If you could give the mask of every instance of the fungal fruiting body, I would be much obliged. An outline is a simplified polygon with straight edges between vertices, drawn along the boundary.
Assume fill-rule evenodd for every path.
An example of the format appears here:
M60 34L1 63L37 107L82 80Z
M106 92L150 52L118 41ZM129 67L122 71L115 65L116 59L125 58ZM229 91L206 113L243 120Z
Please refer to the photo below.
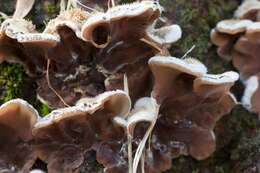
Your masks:
M241 75L241 79L245 85L246 88L242 100L242 104L249 110L256 113L260 113L259 99L258 78L260 70L259 55L259 46L260 21L259 17L260 5L260 1L256 0L246 0L239 6L234 15L233 19L224 20L219 22L216 27L211 34L211 39L214 44L218 47L218 54L225 59L232 61L235 68L237 68Z
M30 76L36 76L36 80L38 84L37 94L40 100L55 108L64 106L64 101L66 105L73 105L78 99L88 96L95 96L107 90L119 89L123 89L123 75L126 74L129 80L130 95L133 99L137 99L147 94L151 77L147 62L149 58L160 52L165 46L177 41L181 36L181 30L178 25L166 26L158 29L153 27L161 14L162 8L158 3L151 1L143 1L130 4L121 5L110 8L105 12L94 12L90 14L83 10L77 8L61 12L59 16L48 23L45 30L41 33L37 32L33 24L23 19L10 18L3 22L1 29L0 47L1 53L1 58L9 62L15 62L22 63ZM134 85L141 84L133 89ZM140 71L143 71L140 76Z
M181 59L169 56L168 47L182 37L179 25L172 25L156 28L156 21L161 15L163 9L157 1L144 1L110 7L106 10L89 12L78 8L63 10L59 16L49 22L43 32L39 33L31 22L21 18L10 18L2 23L0 34L0 55L1 61L20 63L27 69L27 74L34 79L38 85L37 94L39 100L56 109L43 118L35 118L38 114L31 106L23 107L17 110L20 114L10 113L0 108L0 125L8 132L2 135L10 135L8 130L17 132L17 137L24 145L28 146L28 158L21 163L11 160L7 153L7 160L0 161L0 171L5 169L30 170L37 157L46 164L49 173L67 173L78 172L91 153L95 153L97 161L104 166L104 172L119 173L132 173L141 172L158 173L170 169L172 159L183 155L189 155L198 160L206 159L214 152L216 139L213 130L216 123L221 117L230 112L236 103L234 96L230 93L230 89L238 78L238 74L234 72L227 72L219 75L207 74L207 68L199 61L191 58ZM14 121L22 117L29 117L22 121L26 126L10 126L8 121ZM0 151L6 152L4 144L0 146ZM15 160L20 157L9 155Z
M19 172L24 173L29 171L33 165L37 157L36 153L32 144L33 140L32 131L33 126L38 120L38 114L36 110L30 105L27 102L20 99L17 99L7 102L0 107L0 142L0 151L1 155L0 162L0 172L8 172L15 173Z
M126 169L136 172L139 164L147 172L159 172L167 170L171 167L171 159L183 155L190 155L199 160L207 158L215 149L215 137L213 131L214 125L221 117L229 112L236 103L235 99L229 91L231 87L238 78L237 72L228 72L218 75L214 75L206 74L207 68L197 60L191 59L187 59L183 60L172 57L157 56L149 59L149 64L154 76L154 85L151 97L140 98L131 111L131 101L127 92L119 91L111 91L103 93L93 98L84 98L78 101L76 106L54 110L54 111L45 117L40 119L34 118L32 122L33 126L25 130L30 136L29 151L33 153L33 157L27 169L31 167L37 157L46 163L49 172L72 172L80 169L88 152L95 151L98 161L104 165L106 172L125 172ZM26 111L22 111L24 117L31 116L29 110L33 111L35 117L38 114L29 105ZM10 113L1 110L2 117L7 116L14 122L12 115L17 115L14 113ZM10 122L4 118L0 125ZM16 162L11 162L12 167L17 167ZM15 100L2 106L4 108ZM127 154L131 148L131 152L131 157ZM129 142L133 145L129 149ZM132 157L131 164L127 164ZM131 140L127 139L130 134ZM6 165L2 167L6 170ZM17 128L22 129L19 125Z
M113 92L106 92L96 97L72 107L55 110L49 115L37 122L32 131L35 141L35 146L38 157L48 164L48 171L57 173L62 172L73 172L79 169L85 158L84 158L87 153L93 151L99 141L106 140L110 138L118 138L122 136L117 136L116 131L121 130L114 126L112 120L116 116L124 116L128 111L130 109L128 96L124 92L118 91Z
M125 172L127 168L131 173L142 169L146 172L161 172L171 168L171 159L183 155L190 155L199 160L207 158L215 149L215 136L213 130L216 122L231 110L236 103L234 96L229 92L230 88L238 78L238 74L234 72L228 72L218 75L207 74L207 68L197 60L191 59L182 60L174 57L156 56L149 59L149 65L154 76L154 86L150 97L145 97L138 99L131 110L131 100L127 92L118 90L105 92L94 97L81 98L75 106L55 110L45 117L40 119L36 118L38 114L31 106L17 109L20 113L18 117L16 112L11 111L15 108L9 107L10 111L5 111L5 106L18 101L9 101L0 108L1 117L9 117L0 121L1 127L19 118L32 116L33 120L28 118L22 121L26 126L15 126L19 135L26 143L32 154L29 161L20 165L16 162L8 162L11 167L26 167L29 171L37 157L46 163L49 172L74 172L80 169L88 153L95 151L98 162L104 165L106 172ZM6 152L3 144L1 149ZM8 169L5 164L2 169ZM23 100L17 103L24 103ZM7 137L9 133L4 133Z

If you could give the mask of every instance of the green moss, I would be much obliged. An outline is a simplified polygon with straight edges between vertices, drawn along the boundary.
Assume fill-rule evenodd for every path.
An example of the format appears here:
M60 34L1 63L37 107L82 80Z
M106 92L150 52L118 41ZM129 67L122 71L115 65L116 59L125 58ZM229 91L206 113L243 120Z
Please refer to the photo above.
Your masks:
M15 98L21 97L22 94L23 80L25 76L25 73L23 67L20 65L15 64L11 64L3 63L4 64L0 64L0 89L1 91L0 100L2 103L12 99Z
M41 116L45 116L49 114L51 111L51 110L48 106L48 105L41 103L39 103L36 108L37 108L38 111Z
M236 164L236 172L240 173L245 172L253 168L257 167L257 166L260 161L260 131L256 131L250 135L243 136L239 142L238 143L237 147L232 150L231 158Z
M20 65L16 64L12 64L4 63L0 65L0 103L3 104L3 103L15 98L21 98L26 100L36 108L41 116L44 116L51 112L47 105L43 104L38 101L37 100L35 95L25 96L23 91L24 87L27 83L26 82L31 80L33 79L28 79L28 77L25 73L25 72L24 68Z
M0 11L3 12L8 15L12 15L14 11L14 6L15 8L14 3L15 5L15 0L1 0Z
M4 21L4 17L0 15L0 24Z
M234 167L233 150L239 146L241 142L241 138L246 135L251 133L252 131L256 131L259 129L259 125L258 118L250 113L241 106L236 106L233 110L229 115L227 115L219 121L215 129L215 133L217 138L217 149L215 153L208 159L203 162L208 162L208 164L212 166L216 170L220 170L217 172L222 173L231 173L233 172L238 173L234 170ZM250 151L254 152L253 150ZM246 143L245 141L244 144Z
M229 123L226 123L228 129L229 128L232 132L233 130L233 139L229 146L230 160L229 162L236 168L234 171L236 173L243 173L256 166L257 162L259 162L260 160L260 129L258 117L257 115L253 115L240 107L236 108L232 112L231 118Z
M53 4L48 4L47 3L46 8L47 13L57 13L59 11L59 7Z

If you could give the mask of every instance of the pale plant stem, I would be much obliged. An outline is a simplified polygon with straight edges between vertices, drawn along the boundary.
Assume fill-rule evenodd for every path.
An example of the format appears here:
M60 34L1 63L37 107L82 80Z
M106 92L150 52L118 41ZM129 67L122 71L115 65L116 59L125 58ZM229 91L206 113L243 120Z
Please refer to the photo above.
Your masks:
M151 151L151 144L152 134L149 135L148 144L148 151Z
M133 138L131 134L129 133L131 132L127 132L127 136L128 148L128 168L129 166L128 171L129 173L133 173L133 169L132 168L133 164L131 163L133 163L132 152L132 138Z
M149 136L152 131L156 121L152 122L145 134L144 137L140 143L136 151L133 163L133 173L136 173L137 172L138 164L140 160L140 158L145 147L145 145Z
M129 90L128 79L126 74L124 74L124 90L129 96Z
M60 3L60 12L61 12L65 11L66 7L66 0L61 0Z
M193 45L181 58L181 59L185 59L183 58L187 57L187 55L191 53L195 48L197 46Z
M117 6L115 5L115 1L113 0L111 0L112 7L113 7Z
M112 8L116 6L116 4L114 0L108 0L107 5L108 9Z
M4 20L8 18L8 15L4 14L6 13L0 12L0 18L1 16Z
M66 11L67 10L69 10L71 8L72 4L71 0L68 0L67 3Z
M141 163L141 169L142 173L145 173L145 149L142 154Z
M80 5L82 7L88 10L91 10L91 12L98 12L96 9L89 7L85 5L78 0L72 0L76 2L75 3Z

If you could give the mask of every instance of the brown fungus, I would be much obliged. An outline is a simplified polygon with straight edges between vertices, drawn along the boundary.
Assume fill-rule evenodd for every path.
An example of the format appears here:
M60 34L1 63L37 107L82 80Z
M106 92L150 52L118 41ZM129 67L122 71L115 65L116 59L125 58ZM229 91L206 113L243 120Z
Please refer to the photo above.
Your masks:
M116 91L106 92L93 98L84 98L78 101L76 106L62 109L55 110L49 115L43 118L36 123L32 131L35 142L35 154L42 160L47 163L49 172L77 172L85 159L85 153L95 150L97 154L97 160L105 166L105 172L124 172L128 169L134 173L142 169L148 172L160 172L169 169L171 165L171 159L177 157L181 154L189 154L197 159L203 159L209 156L215 150L215 139L213 131L214 125L222 116L231 110L235 103L235 99L228 91L238 77L237 73L231 72L227 72L220 75L210 75L206 74L207 70L205 66L196 60L192 59L181 60L173 57L167 57L157 56L150 59L149 63L155 77L154 89L151 98L142 98L137 101L132 111L130 113L131 101L127 93L120 91ZM200 137L200 141L195 140ZM6 119L2 122L7 123ZM163 134L172 134L165 136Z
M244 19L249 19L254 21L258 21L259 19L260 3L260 1L258 0L244 0L243 2L238 8L235 12L234 16L237 18Z
M211 39L213 43L217 46L218 46L218 54L223 58L227 60L231 60L232 59L232 55L231 57L233 47L236 41L241 35L245 33L247 27L252 24L252 21L246 19L242 20L236 19L228 19L230 20L225 20L221 21L217 24L216 28L212 30L211 35Z
M103 13L94 14L87 20L82 29L82 37L87 40L94 42L95 30L104 33L108 33L103 38L105 44L95 45L98 47L105 47L98 50L94 56L94 60L96 63L99 70L104 74L106 74L105 86L107 90L116 89L123 89L123 76L126 74L129 80L129 89L131 98L135 101L137 99L144 96L148 96L151 89L151 74L147 63L149 58L161 52L168 45L178 40L181 36L181 30L179 26L175 25L167 26L157 29L154 28L156 21L160 15L162 7L157 2L149 1L143 1L141 2L137 2L130 4L121 5L114 7ZM98 36L102 36L102 34L97 34Z
M115 138L119 139L122 138L119 127L113 125L112 121L114 116L125 116L128 114L130 107L130 100L126 93L119 91L112 91L101 94L94 98L88 98L80 100L76 106L57 110L54 111L39 121L34 127L32 132L36 143L36 150L38 157L48 164L48 172L57 173L64 172L68 173L73 172L77 172L82 164L86 153L92 151L99 142L107 140L109 138Z
M34 125L38 119L38 114L36 110L30 105L26 102L20 99L15 99L3 104L0 108L0 156L1 154L0 161L0 172L21 173L27 173L32 167L37 157L32 144L33 139L31 131Z
M120 79L115 81L119 85L110 85L110 82L104 82L106 78L110 79L114 76L122 76L121 74L127 73L127 75L131 75L130 71L129 67L123 70L119 74L115 74L118 70L118 66L121 68L120 64L126 65L132 63L132 58L134 58L136 62L142 66L147 65L147 58L154 55L158 51L154 51L154 48L139 40L132 42L126 40L125 44L121 45L121 47L115 43L112 44L103 49L95 48L89 43L82 40L80 34L72 28L74 32L69 35L67 31L63 31L60 35L64 34L64 32L67 32L66 36L64 40L61 37L61 44L57 44L57 48L52 49L53 53L48 55L51 62L49 74L50 74L50 82L52 86L63 99L67 103L71 105L80 98L87 96L95 96L107 90L120 89L122 84ZM60 100L46 85L48 81L47 82L44 78L38 82L40 87L39 86L38 93L40 99L56 107L60 107L64 104ZM106 64L111 64L109 68L113 73L107 74L107 70L100 68L101 66L100 58L110 61ZM56 22L54 21L62 21L66 24L64 21L64 17L59 19L59 17L50 23L50 27L47 26L45 32L50 33L50 29ZM81 24L85 23L82 29L84 33L84 27L93 17L98 16L95 12L85 20L81 20ZM62 53L63 57L57 57L57 53L58 51ZM112 11L121 7L121 5L108 10ZM70 55L66 56L65 52L70 52L73 56ZM134 33L136 32L133 27L129 30ZM148 73L145 73L145 79L149 78ZM110 48L113 52L111 53L106 53ZM134 71L135 67L133 65L131 71ZM143 59L144 56L146 59L146 63ZM55 30L61 30L59 27ZM116 28L111 31L115 32ZM103 30L101 34L105 33ZM138 61L141 60L142 64Z
M217 75L206 74L207 70L205 66L198 61L193 59L187 59L183 60L172 57L157 56L150 59L149 64L155 77L154 86L151 98L142 98L137 101L134 108L126 119L119 118L115 118L116 123L123 126L128 135L128 139L117 141L111 140L101 143L97 152L97 157L98 161L104 164L107 172L113 172L123 173L126 169L135 173L142 169L146 172L157 173L168 170L171 166L171 160L182 155L190 155L196 159L200 160L209 157L215 150L215 136L213 132L215 124L221 117L230 112L236 103L236 99L229 91L231 87L238 78L238 74L234 72L228 72ZM134 156L134 160L129 154L130 150Z
M257 74L260 70L260 64L257 62L259 61L258 50L260 47L260 43L259 45L258 40L260 37L260 22L256 22L251 25L247 27L246 33L238 39L234 46L232 53L232 59L234 66L238 69L241 74L243 79L247 79L249 76Z
M42 72L42 68L44 64L44 56L47 50L52 47L56 45L59 40L60 39L50 34L44 34L36 32L35 26L31 22L27 21L23 18L29 13L33 6L35 1L33 0L17 0L14 14L11 18L7 18L1 25L0 34L0 49L1 59L10 62L20 63L25 66L28 74L33 76L39 72Z
M165 53L168 46L179 39L181 35L180 27L176 25L166 26L159 29L155 28L155 23L161 14L162 7L157 2L151 1L142 1L123 5L113 6L103 13L95 11L89 13L78 8L62 11L58 17L50 21L43 33L36 32L32 24L22 19L17 20L10 19L14 21L11 26L5 25L8 21L3 22L0 43L0 55L1 61L5 59L11 63L13 59L25 65L28 73L32 76L37 76L38 89L37 90L38 98L43 102L54 108L72 105L80 98L91 96L95 96L107 90L123 89L123 76L126 74L129 79L130 96L134 100L147 95L151 90L151 73L147 63L149 58L159 53ZM8 27L12 29L15 33L20 32L21 28L25 28L14 39L5 33ZM101 36L102 46L98 46L92 38L93 33L98 36L98 43ZM25 26L18 24L23 21ZM102 16L106 17L104 20Z
M0 50L3 58L10 62L18 62L25 65L28 73L32 76L36 75L39 79L37 82L39 86L38 91L39 98L43 101L47 102L51 107L63 107L64 105L57 95L62 95L59 97L65 97L65 102L72 104L76 102L81 96L90 95L91 91L82 88L87 87L86 85L94 85L95 90L95 81L87 81L79 87L75 79L80 77L87 78L85 73L89 68L87 63L91 62L90 52L93 50L91 45L80 39L80 34L82 22L87 18L87 13L79 9L71 9L73 10L66 11L62 13L55 19L50 22L43 33L36 32L34 26L29 22L23 19L8 19L2 23L1 30ZM66 97L68 92L77 94ZM96 92L104 91L101 86L99 91ZM96 79L103 81L102 74L100 79ZM66 84L69 80L70 85L66 85ZM83 89L88 91L82 93ZM98 94L93 92L93 95ZM94 68L92 71L96 71ZM66 86L65 88L61 86Z
M58 40L56 37L48 34L40 34L36 32L35 27L32 23L23 19L8 19L2 23L0 33L1 31L0 38L0 50L2 55L2 59L6 60L7 62L11 62L23 64L28 74L32 76L40 72L42 72L44 64L44 52L41 48L42 45L44 49L55 45ZM37 56L37 58L34 57Z
M37 33L31 23L23 19L9 19L2 23L1 32L0 49L2 56L6 61L13 62L18 62L24 64L28 73L32 76L37 76L38 87L37 92L40 100L52 107L63 107L65 103L73 105L79 98L86 96L94 96L104 91L103 82L105 78L102 74L92 67L91 60L91 53L94 51L93 46L80 39L81 26L87 17L87 13L79 9L73 9L62 13L55 19L50 21L43 33ZM78 82L78 80L83 78L85 80Z
M142 158L144 149L147 142L155 124L157 119L158 114L159 106L153 98L146 97L138 99L128 117L114 117L114 123L123 128L124 132L124 138L120 139L119 141L111 138L109 140L101 142L97 150L97 160L105 166L105 171L108 173L114 173L116 172L121 173L126 172L126 168L131 173L136 172L140 161Z
M180 155L190 155L199 160L207 158L215 149L215 137L213 131L215 123L224 115L230 111L236 102L229 90L239 76L235 72L229 72L218 75L209 75L205 66L196 60L192 59L181 60L173 57L154 56L159 53L165 53L168 45L178 40L181 36L181 30L177 25L165 26L156 30L156 20L160 17L162 8L156 1L143 1L134 3L112 7L103 13L96 11L89 15L82 10L76 9L62 12L58 17L50 22L43 33L37 33L34 29L30 30L25 26L25 30L20 33L15 21L14 26L14 38L7 34L9 24L2 26L1 38L7 37L15 43L14 51L5 53L12 44L2 48L0 39L0 58L8 58L13 55L21 63L32 66L31 73L39 72L40 80L37 81L39 98L53 107L63 107L68 104L73 105L79 98L86 97L77 102L76 106L56 110L46 117L42 119L34 126L33 133L35 140L36 151L40 159L47 163L49 172L78 172L85 158L87 152L95 150L97 154L97 160L105 166L105 172L125 172L129 168L129 173L136 172L142 169L149 173L165 171L171 167L171 159ZM235 35L235 40L245 31L250 22L235 24L235 31L227 25L219 25L217 34ZM130 113L131 102L127 93L121 91L103 92L117 88L123 88L125 75L128 79L130 95L137 102ZM230 40L226 41L224 36L217 40L218 44L230 45ZM154 75L154 87L152 91L151 75L149 65ZM139 98L145 96L149 96L151 91L152 97ZM153 58L148 63L149 57ZM97 96L92 98L86 96Z
M153 1L144 1L140 2L135 3L116 6L108 10L104 13L93 13L85 23L82 29L82 37L86 40L91 41L95 46L104 48L106 46L111 42L130 39L137 39L144 38L146 34L146 30L149 26L153 24L156 19L160 16L161 10L160 5Z
M236 11L233 19L221 21L217 24L216 28L212 31L211 38L213 43L218 46L218 52L221 57L228 58L232 63L236 69L240 72L242 81L245 83L246 89L244 95L242 99L242 103L246 108L255 113L259 113L258 99L260 98L257 93L258 89L258 76L260 71L259 56L259 50L260 46L259 42L260 34L260 20L259 15L260 5L260 1L256 0L245 0L239 7Z
M180 155L190 155L199 160L204 159L211 155L215 148L215 137L213 130L215 124L221 117L230 112L233 107L236 103L235 99L229 91L231 87L238 78L238 74L234 72L228 72L218 75L212 75L206 74L207 70L205 66L198 61L193 59L188 59L182 60L172 57L164 57L158 56L150 59L149 63L155 77L155 82L152 95L156 98L160 106L159 117L156 123L152 136L151 143L152 149L147 151L146 164L147 169L152 172L158 172L169 169L171 165L171 159Z
M157 19L160 17L162 8L157 2L151 1L142 1L129 4L116 6L103 13L93 13L85 23L82 28L82 37L86 40L90 41L98 47L102 47L95 56L98 65L101 66L102 70L110 74L122 69L125 65L134 63L141 59L150 57L160 52L163 44L169 44L178 40L181 36L181 31L180 26L174 25L158 29L154 29L154 25Z
M105 86L107 90L119 89L123 89L124 74L125 75L126 75L128 79L129 94L132 100L135 101L140 98L145 96L149 96L152 89L152 75L148 66L148 62L147 62L149 58L146 58L134 64L128 66L122 69L116 73L109 76L105 81Z
M105 77L102 73L98 72L94 65L93 68L92 58L94 51L94 46L82 40L80 36L81 26L87 18L87 14L83 11L79 9L71 9L73 10L66 11L61 14L55 19L50 21L44 32L45 33L51 33L60 37L60 42L53 48L49 50L46 56L49 62L49 66L44 67L47 74L43 75L41 79L37 81L39 87L37 91L39 97L42 101L47 103L52 107L63 107L64 104L73 105L79 99L86 96L95 96L105 91L103 84ZM45 77L48 73L48 78Z

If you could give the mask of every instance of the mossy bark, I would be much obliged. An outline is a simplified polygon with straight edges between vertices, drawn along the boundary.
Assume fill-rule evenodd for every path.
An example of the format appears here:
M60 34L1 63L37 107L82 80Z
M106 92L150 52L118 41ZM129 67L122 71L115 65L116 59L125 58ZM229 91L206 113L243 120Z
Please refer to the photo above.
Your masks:
M260 164L260 147L259 122L257 116L250 113L240 106L237 106L230 115L226 115L217 125L215 129L217 140L217 150L211 157L203 161L197 161L189 157L183 157L173 160L173 168L166 173L233 173L258 173ZM216 49L210 41L209 35L211 30L219 20L232 17L234 11L240 2L237 0L161 0L160 2L165 8L164 15L172 22L180 25L183 30L183 36L181 40L174 44L171 49L171 55L178 57L182 57L194 44L196 47L188 56L198 59L205 63L211 73L220 73L229 70L234 70L231 64L222 60L216 53ZM27 99L32 103L37 106L41 113L45 114L49 112L48 107L39 103L34 96L28 95L26 91L36 87L32 79L28 78L24 72L24 68L19 65L12 65L5 63L0 65L0 102L2 103L13 98L20 97ZM59 2L55 0L38 0L31 13L28 18L32 19L35 24L37 24L39 30L43 29L47 21L59 13ZM14 0L1 0L0 7L0 11L12 15ZM240 97L243 91L243 86L237 83L233 90L236 96ZM93 168L96 162L85 164L86 169L82 167L82 172L92 172L87 168ZM127 0L123 0L125 3Z

